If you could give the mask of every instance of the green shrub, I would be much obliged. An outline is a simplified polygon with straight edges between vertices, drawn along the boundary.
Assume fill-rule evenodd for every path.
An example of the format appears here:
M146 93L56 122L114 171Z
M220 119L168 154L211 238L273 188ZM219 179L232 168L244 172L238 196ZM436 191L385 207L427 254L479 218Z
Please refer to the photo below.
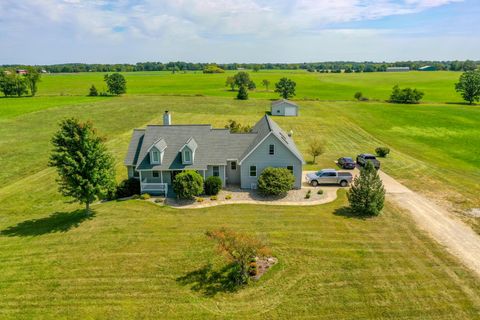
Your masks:
M295 181L295 178L292 173L288 169L284 168L272 168L270 167L263 170L258 180L258 189L261 194L265 196L275 195L274 196L284 195L290 190L291 190Z
M98 92L95 86L93 85L92 85L89 91L88 97L89 96L98 96Z
M115 193L117 198L122 198L129 197L136 194L140 194L140 182L138 179L132 178L131 178L123 180L120 184L117 185Z
M140 195L140 199L145 200L147 200L151 198L150 194L146 193Z
M200 203L204 201L205 199L201 197L197 197L196 200L196 201Z
M354 98L359 101L361 100L363 96L362 92L357 92L354 94Z
M376 170L371 162L367 162L364 168L360 171L360 175L355 178L351 188L347 194L351 209L354 214L362 216L374 216L379 215L384 206L385 192L382 182Z
M402 89L401 90L397 84L393 88L390 98L389 102L407 104L416 104L420 102L424 95L424 93L416 89L406 88Z
M187 170L180 173L176 175L173 184L173 189L176 194L177 198L182 199L193 199L199 195L203 192L203 180L202 176L195 171L191 170Z
M230 194L228 194L225 196L225 200L229 200L233 198L232 197Z
M317 192L318 195L321 195L325 192L321 189L319 189Z
M212 196L211 195L210 200L214 201L218 200L218 198L215 194L214 196Z
M375 149L376 154L380 157L385 157L390 153L390 149L387 147L379 147Z
M209 176L205 181L205 193L208 195L217 195L221 189L222 185L222 180L217 176Z
M309 199L311 196L311 190L308 190L305 196L305 199Z
M238 91L237 98L239 100L248 100L248 92L245 86L240 86Z
M140 195L138 194L134 194L132 197L132 199L140 199Z
M157 200L156 198L154 202L157 203L164 203L165 201L165 199L161 198L157 198Z

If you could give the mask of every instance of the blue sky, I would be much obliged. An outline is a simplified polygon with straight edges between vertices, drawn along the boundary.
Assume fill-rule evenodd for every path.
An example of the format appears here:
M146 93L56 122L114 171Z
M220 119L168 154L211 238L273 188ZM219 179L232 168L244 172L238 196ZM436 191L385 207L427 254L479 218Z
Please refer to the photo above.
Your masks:
M31 64L47 64L71 62L100 63L132 63L140 61L167 61L180 60L196 62L291 62L349 60L360 61L371 60L375 61L480 59L480 0L241 0L52 0L0 0L0 64L20 63Z

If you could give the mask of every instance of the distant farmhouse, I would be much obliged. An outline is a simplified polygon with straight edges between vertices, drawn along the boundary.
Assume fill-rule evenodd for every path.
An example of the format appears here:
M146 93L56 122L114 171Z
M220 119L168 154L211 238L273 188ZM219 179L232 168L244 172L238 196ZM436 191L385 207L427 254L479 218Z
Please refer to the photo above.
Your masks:
M386 71L389 72L406 72L410 71L410 68L408 67L387 67Z
M21 74L24 75L28 74L28 71L23 69L17 69L16 72L17 74Z
M421 67L417 70L422 71L436 71L436 68L433 66L424 66L422 67Z
M299 114L299 106L293 102L285 99L284 99L272 102L271 107L271 115L274 116L298 116Z
M167 193L176 175L184 170L195 170L205 178L212 176L220 177L223 185L237 185L245 189L256 189L258 178L264 169L268 167L278 167L285 168L291 171L295 177L294 188L301 188L303 158L291 137L287 134L267 115L259 120L249 133L231 133L229 129L213 129L211 125L172 125L170 112L165 111L163 125L149 125L144 129L135 129L132 136L125 162L129 178L139 178L142 192L147 192L152 194Z

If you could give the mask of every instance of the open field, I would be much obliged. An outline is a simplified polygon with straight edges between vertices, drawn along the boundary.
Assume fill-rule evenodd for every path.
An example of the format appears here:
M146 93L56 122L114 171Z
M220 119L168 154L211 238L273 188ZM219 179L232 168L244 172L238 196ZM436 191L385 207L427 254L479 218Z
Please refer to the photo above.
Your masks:
M362 91L367 98L383 100L388 99L392 88L395 84L415 87L425 92L424 102L461 102L461 97L454 91L454 83L458 81L460 73L456 72L424 72L390 73L331 74L310 73L303 70L291 71L272 71L249 72L257 87L257 91L250 94L251 98L271 99L278 98L277 94L273 92L275 83L282 77L286 76L297 82L297 98L304 98L326 100L352 100L355 92ZM233 75L237 72L230 71L224 74L206 74L189 72L173 74L169 72L140 72L124 73L128 83L128 94L153 95L157 94L168 95L177 94L234 97L235 93L224 86L226 77ZM38 95L86 95L92 83L101 91L106 89L103 80L104 73L81 73L77 74L56 74L44 75ZM263 79L271 80L271 84L268 92L260 85Z
M241 205L197 210L174 210L139 201L116 202L95 206L95 216L87 220L80 210L72 213L62 211L34 220L10 216L1 222L0 253L2 272L0 279L1 303L0 314L2 318L141 318L243 318L255 315L261 318L312 317L327 319L389 318L396 319L474 319L480 315L480 288L478 280L471 277L467 271L424 235L419 233L407 215L390 206L381 218L364 220L343 216L344 195L337 202L313 208L269 207ZM230 292L224 278L205 280L203 273L210 274L208 263L214 272L220 270L224 264L204 235L205 230L224 225L246 232L266 236L273 251L280 261L262 280L236 292Z
M113 202L96 205L94 218L86 219L76 204L66 203L56 190L54 170L47 167L51 137L61 119L71 116L93 121L117 160L118 180L126 177L122 163L133 128L161 122L163 110L172 110L174 123L209 123L222 128L229 119L252 125L264 114L275 94L263 92L252 93L249 101L238 101L223 87L224 75L150 73L127 74L129 94L112 98L88 98L82 96L93 82L102 89L102 74L49 75L42 80L38 98L0 99L0 219L0 318L89 318L194 317L243 318L254 315L264 318L306 317L314 315L327 319L347 318L444 319L478 318L480 311L480 282L454 259L415 227L409 216L390 204L380 218L361 220L343 216L344 195L336 203L311 208L256 206L241 205L182 211L157 206L139 201ZM294 138L307 161L306 149L311 138L317 137L326 142L326 150L316 165L310 164L304 168L333 167L333 160L341 156L373 151L376 146L385 145L392 149L392 155L382 161L384 170L411 188L437 200L445 200L459 210L480 207L480 153L480 107L442 103L460 100L452 88L459 74L444 72L399 74L329 75L288 72L288 76L298 80L298 98L307 97L324 101L299 101L302 116L295 118L274 118L284 129L294 131ZM250 233L268 236L272 249L281 262L261 281L235 293L220 292L211 298L176 280L212 261L215 271L222 262L213 254L213 246L203 236L204 230L223 225ZM370 98L387 99L392 84L403 77L403 82L428 91L425 104L411 106L393 105L378 101L365 103L327 100L349 100L358 89ZM258 72L253 79L280 78L280 72ZM480 219L462 216L480 233ZM220 285L204 283L202 289Z

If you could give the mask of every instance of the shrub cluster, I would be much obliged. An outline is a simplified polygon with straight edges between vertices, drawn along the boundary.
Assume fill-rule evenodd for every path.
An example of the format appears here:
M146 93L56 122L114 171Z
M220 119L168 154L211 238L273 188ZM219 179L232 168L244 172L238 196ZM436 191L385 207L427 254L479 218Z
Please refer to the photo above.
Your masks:
M355 177L354 181L351 188L347 194L351 209L354 214L362 216L374 216L379 215L384 206L385 192L382 182L376 170L371 162L367 162L365 166L361 171L359 176Z
M385 157L390 153L390 149L387 147L377 147L375 150L376 154L380 157Z
M265 196L269 196L271 195L275 196L284 195L292 188L295 181L295 177L293 175L288 169L284 168L272 168L270 167L263 170L258 180L258 189L261 194Z
M393 87L393 89L392 94L391 94L389 102L395 103L410 104L416 104L420 102L424 95L424 93L416 89L407 88L401 89L400 89L398 85L397 85Z
M126 179L121 182L121 183L117 185L115 194L117 198L121 198L128 197L132 196L136 194L140 194L140 182L139 180L134 178L129 178L131 179Z

